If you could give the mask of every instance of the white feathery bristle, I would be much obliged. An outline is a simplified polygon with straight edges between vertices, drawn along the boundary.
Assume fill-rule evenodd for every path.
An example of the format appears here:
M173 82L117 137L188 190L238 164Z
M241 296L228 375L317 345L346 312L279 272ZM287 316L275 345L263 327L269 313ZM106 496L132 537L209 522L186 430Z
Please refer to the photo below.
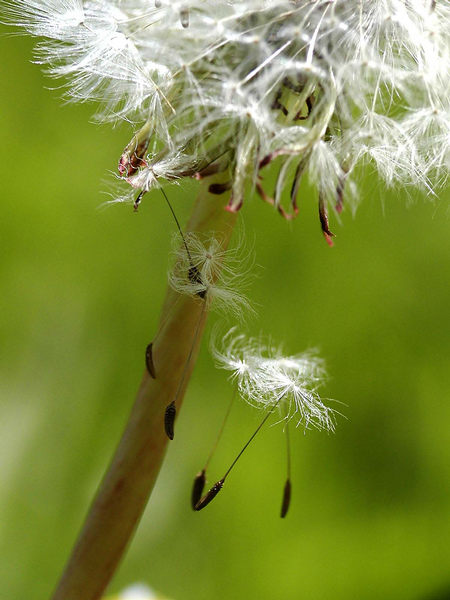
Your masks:
M335 411L324 404L317 390L323 384L326 377L323 361L312 351L292 356L284 356L279 348L254 338L247 339L242 335L236 335L233 328L223 338L221 344L213 343L213 354L219 367L231 371L232 379L236 381L240 395L251 405L264 410L270 410L277 406L282 420L296 419L298 424L307 429L312 427L334 432L335 422Z
M212 235L201 236L195 233L189 232L182 235L176 234L173 239L174 255L174 267L169 273L169 282L172 288L181 294L201 298L214 308L241 318L246 315L253 312L252 306L241 290L247 286L249 281L248 273L249 257L244 255L242 248L224 249L221 243Z

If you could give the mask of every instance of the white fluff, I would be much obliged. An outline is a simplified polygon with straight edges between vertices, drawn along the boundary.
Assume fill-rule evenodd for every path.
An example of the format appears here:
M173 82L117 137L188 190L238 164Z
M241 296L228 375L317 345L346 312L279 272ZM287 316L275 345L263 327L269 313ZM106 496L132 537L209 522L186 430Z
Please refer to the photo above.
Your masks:
M299 163L318 187L322 197L334 202L336 187L351 185L351 175L356 165L373 165L387 184L415 185L430 190L432 184L446 184L449 170L450 90L450 2L443 0L236 0L227 2L216 0L157 0L0 0L7 22L21 26L34 35L43 37L37 48L38 60L47 64L51 74L70 78L68 95L75 100L98 100L104 106L100 118L118 118L151 121L155 126L148 150L148 164L163 161L165 169L151 169L142 176L144 190L154 184L154 178L170 175L169 179L195 174L195 168L226 149L233 188L229 210L238 210L242 203L247 182L260 183L260 160L278 157L279 171L276 198L267 198L286 216L290 215L280 207L281 191L292 188L292 172ZM128 182L139 185L138 176ZM290 210L295 213L295 199Z
M324 404L317 390L323 383L326 377L323 361L312 351L293 356L283 356L282 352L271 344L253 338L247 339L242 335L236 336L233 328L224 338L221 344L214 344L213 351L218 366L230 371L238 386L239 393L251 405L265 410L277 407L283 420L294 419L306 429L311 427L330 431L334 431L335 424L334 411Z
M249 264L248 255L245 259L241 248L225 249L220 242L213 236L201 236L192 232L184 233L183 238L178 234L174 236L174 267L169 273L169 283L178 293L201 299L214 307L239 318L253 312L252 306L241 290L248 285L248 278L247 273Z

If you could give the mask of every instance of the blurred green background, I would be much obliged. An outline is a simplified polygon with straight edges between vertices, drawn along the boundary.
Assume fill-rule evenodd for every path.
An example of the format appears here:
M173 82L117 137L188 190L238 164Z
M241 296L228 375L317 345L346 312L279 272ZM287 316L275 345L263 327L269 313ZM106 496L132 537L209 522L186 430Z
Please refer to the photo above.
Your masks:
M278 518L286 464L281 426L266 428L239 464L220 496L202 513L193 513L189 505L190 483L206 457L231 393L225 372L215 369L205 342L158 485L132 544L111 586L111 594L135 581L143 581L175 600L218 599L379 599L442 600L450 598L449 287L449 190L433 202L419 198L412 202L399 193L386 193L372 176L361 187L361 203L354 217L348 207L338 224L332 215L332 228L337 233L335 248L329 249L320 232L314 195L302 199L300 218L288 224L257 198L247 201L240 214L241 226L255 249L259 275L250 293L259 315L246 326L250 334L266 331L291 354L316 346L327 361L330 377L324 394L346 404L335 435L297 430L293 438L293 502L287 519ZM1 184L0 327L0 599L37 600L48 596L64 564L89 503L121 433L143 370L143 350L154 334L165 287L172 220L159 194L146 197L137 215L129 206L118 205L99 210L131 128L92 125L92 106L64 106L54 83L30 62L32 43L28 38L0 37ZM243 404L236 408L210 470L210 480L216 480L258 422L261 415ZM182 222L187 219L196 187L192 182L168 190Z

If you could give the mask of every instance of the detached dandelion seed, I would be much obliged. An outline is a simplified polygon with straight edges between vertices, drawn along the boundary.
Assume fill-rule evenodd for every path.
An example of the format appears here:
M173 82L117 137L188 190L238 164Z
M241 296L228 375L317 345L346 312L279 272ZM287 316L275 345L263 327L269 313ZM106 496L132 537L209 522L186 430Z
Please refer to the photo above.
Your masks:
M239 251L225 250L219 241L209 236L202 241L198 235L191 233L183 234L179 226L179 235L174 236L175 250L175 262L173 270L169 273L169 282L173 289L180 294L190 296L199 300L202 304L193 336L190 348L174 398L166 408L164 423L167 436L172 440L174 436L174 424L176 416L176 404L183 387L205 312L213 304L223 308L239 316L244 309L250 310L250 306L245 296L237 291L236 287L246 275L236 271L233 261Z
M313 426L319 429L334 431L334 417L332 409L325 407L316 390L323 382L325 374L321 361L311 353L301 355L284 357L278 349L269 344L262 344L259 340L253 339L246 340L243 335L236 336L233 329L225 336L222 348L213 347L213 353L219 366L230 371L241 396L253 405L263 409L266 413L257 428L233 461L224 475L196 504L195 510L202 510L211 502L222 488L228 476L242 455L276 409L279 409L285 424L287 451L287 476L283 492L283 497L280 517L284 518L288 511L291 498L291 466L288 421L297 415L298 424L303 424L305 429Z
M195 233L189 232L184 235L181 245L179 236L174 237L174 252L175 258L173 270L169 273L169 283L174 290L181 294L204 300L210 306L225 314L232 314L235 318L242 319L253 312L252 306L244 293L251 279L247 271L252 254L244 256L244 250L238 247L231 249L225 249L220 241L212 235L201 236Z
M335 427L335 411L324 404L318 392L327 377L323 362L313 351L291 356L284 356L281 349L270 343L236 334L234 328L225 335L221 344L213 346L213 354L219 367L230 371L232 378L236 383L239 394L251 405L262 410L266 410L274 406L279 407L282 422L294 420L305 429L313 428L333 432Z

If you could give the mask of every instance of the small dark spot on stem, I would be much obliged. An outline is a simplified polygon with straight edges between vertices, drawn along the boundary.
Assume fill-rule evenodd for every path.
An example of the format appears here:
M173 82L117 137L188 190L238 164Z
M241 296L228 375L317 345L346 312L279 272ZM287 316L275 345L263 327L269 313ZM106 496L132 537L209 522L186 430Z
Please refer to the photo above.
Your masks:
M152 349L153 343L150 343L147 347L146 349L145 358L147 370L150 376L154 379L156 379L156 374L153 359L153 354Z
M216 496L222 488L224 483L224 478L215 483L213 487L199 500L195 506L194 510L199 511L206 507Z
M192 489L191 498L191 505L194 511L196 509L196 505L200 502L206 481L206 473L204 469L197 474L194 480Z
M291 498L291 483L289 477L286 481L284 488L280 517L284 519L289 509Z
M165 431L169 439L172 440L174 439L174 425L176 414L176 408L175 403L173 400L166 408L165 412L164 421Z

